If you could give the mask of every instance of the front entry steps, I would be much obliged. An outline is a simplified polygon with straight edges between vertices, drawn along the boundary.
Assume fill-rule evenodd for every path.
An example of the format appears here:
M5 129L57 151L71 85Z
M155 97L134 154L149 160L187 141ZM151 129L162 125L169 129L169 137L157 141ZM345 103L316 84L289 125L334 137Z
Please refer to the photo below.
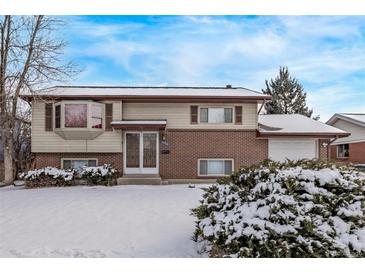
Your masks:
M126 174L119 178L117 180L118 185L161 185L168 184L168 182L162 180L159 174L130 174L126 175Z

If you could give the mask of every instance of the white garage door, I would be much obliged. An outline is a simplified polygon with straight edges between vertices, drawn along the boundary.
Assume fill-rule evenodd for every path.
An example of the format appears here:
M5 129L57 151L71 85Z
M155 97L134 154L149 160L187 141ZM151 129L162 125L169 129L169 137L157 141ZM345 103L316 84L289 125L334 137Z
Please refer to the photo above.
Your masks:
M317 140L311 139L310 140L306 139L269 139L269 158L276 161L284 161L287 159L293 160L317 158Z

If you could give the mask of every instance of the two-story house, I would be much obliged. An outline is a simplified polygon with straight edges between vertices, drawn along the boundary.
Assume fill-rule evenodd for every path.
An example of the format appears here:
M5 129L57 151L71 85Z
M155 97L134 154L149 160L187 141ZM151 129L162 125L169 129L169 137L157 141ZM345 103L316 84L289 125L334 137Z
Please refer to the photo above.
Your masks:
M29 95L22 95L23 99L32 103L32 150L36 158L36 167L52 166L65 169L106 164L111 164L120 171L121 177L129 179L134 176L161 178L170 182L210 179L229 174L241 167L256 164L267 158L278 160L308 158L319 158L326 159L328 155L326 146L330 139L350 135L344 131L300 115L258 115L259 109L266 101L271 100L270 96L244 88L226 87L106 87L84 86L58 86L46 90L35 98Z

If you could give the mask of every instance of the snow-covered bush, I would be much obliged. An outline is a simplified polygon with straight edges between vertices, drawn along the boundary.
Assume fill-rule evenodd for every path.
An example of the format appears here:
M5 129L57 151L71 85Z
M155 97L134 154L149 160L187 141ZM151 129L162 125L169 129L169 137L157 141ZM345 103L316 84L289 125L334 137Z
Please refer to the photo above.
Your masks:
M110 165L106 165L95 167L84 167L78 170L65 170L52 167L47 167L28 171L20 174L18 178L25 180L26 186L31 188L38 187L61 186L69 186L78 184L77 180L82 180L87 182L88 184L93 185L101 184L104 185L110 185L115 184L117 175L117 170Z
M110 165L104 164L103 166L93 167L85 167L79 172L78 177L82 179L86 179L89 184L100 184L111 185L116 183L117 170L115 169Z
M194 237L199 243L202 252L208 252L211 257L219 257L223 256L232 257L365 257L365 174L350 166L339 166L313 161L288 162L283 164L270 161L266 161L260 166L242 169L228 178L219 179L217 183L206 189L200 206L192 210L193 214L198 218L196 231Z
M19 178L26 181L26 186L31 188L36 187L59 186L69 186L74 184L73 180L75 175L75 170L67 171L52 167L47 167L28 171L20 174Z

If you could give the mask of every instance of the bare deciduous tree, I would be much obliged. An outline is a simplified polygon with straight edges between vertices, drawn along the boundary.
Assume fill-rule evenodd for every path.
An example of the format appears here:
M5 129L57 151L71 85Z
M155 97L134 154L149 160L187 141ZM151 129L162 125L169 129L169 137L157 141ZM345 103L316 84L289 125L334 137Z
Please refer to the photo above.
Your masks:
M1 135L1 139L4 145L5 184L13 183L14 177L14 161L13 157L14 145L14 130L18 121L20 94L30 94L36 97L38 92L48 86L57 82L67 80L76 73L73 63L63 63L60 58L66 45L65 41L56 38L56 30L65 25L64 22L55 18L43 16L1 16L0 35L0 123L2 130Z
M13 160L14 164L13 171L14 177L21 171L27 170L31 168L34 161L34 156L31 152L31 108L26 106L20 106L19 109L13 130Z

